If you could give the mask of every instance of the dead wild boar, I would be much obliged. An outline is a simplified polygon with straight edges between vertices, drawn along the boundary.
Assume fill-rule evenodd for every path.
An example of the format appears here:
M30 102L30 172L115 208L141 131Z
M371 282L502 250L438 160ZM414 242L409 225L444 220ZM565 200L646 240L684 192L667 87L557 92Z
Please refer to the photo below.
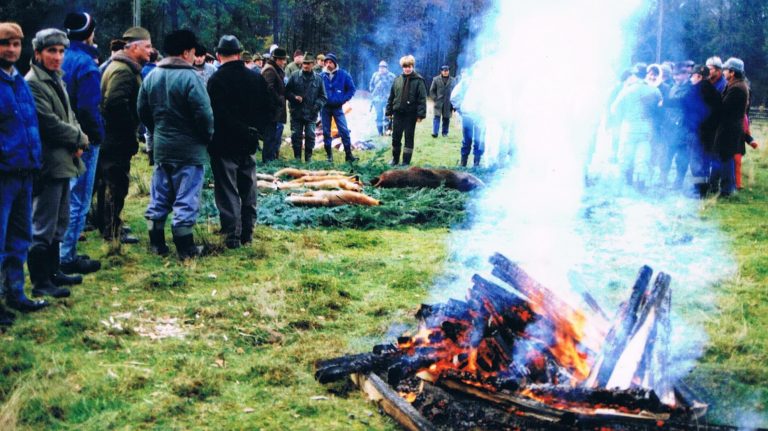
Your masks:
M380 176L374 179L371 184L376 187L391 188L413 187L430 188L434 188L438 187L443 183L446 187L465 192L484 186L484 183L476 177L468 173L446 169L431 169L416 167L412 167L404 170L398 169L383 172Z

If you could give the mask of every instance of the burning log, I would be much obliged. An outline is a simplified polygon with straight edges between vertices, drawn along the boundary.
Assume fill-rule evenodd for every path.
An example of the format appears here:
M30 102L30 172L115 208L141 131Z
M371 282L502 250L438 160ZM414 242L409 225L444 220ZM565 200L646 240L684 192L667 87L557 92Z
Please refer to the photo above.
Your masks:
M399 351L390 352L388 351L381 354L371 353L365 353L345 356L328 360L318 361L315 365L316 370L315 375L315 379L324 384L340 380L354 373L368 373L385 369L389 367L395 362L401 359L403 353Z
M379 377L375 374L370 374L353 374L352 379L370 399L378 404L382 409L402 426L409 431L432 431L437 429L427 420L413 407Z

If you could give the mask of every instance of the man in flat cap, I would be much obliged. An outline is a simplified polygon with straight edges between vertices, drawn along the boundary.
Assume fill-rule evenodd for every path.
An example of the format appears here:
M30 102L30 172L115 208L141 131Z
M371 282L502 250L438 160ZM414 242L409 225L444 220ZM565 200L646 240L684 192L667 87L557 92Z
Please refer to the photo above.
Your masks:
M252 233L256 218L256 174L254 156L258 145L258 132L265 127L270 111L265 80L260 74L248 69L241 57L242 46L234 35L221 36L217 49L217 56L221 66L208 81L207 87L214 115L214 138L208 148L214 180L216 204L220 214L221 232L225 237L225 245L230 249L252 242Z
M98 166L101 180L98 187L97 223L103 237L109 241L118 240L122 243L137 243L138 239L122 228L122 221L120 217L128 191L131 158L138 152L137 132L140 122L136 108L139 89L141 85L141 68L149 61L152 51L151 35L145 28L134 27L127 30L122 37L126 44L122 51L112 57L112 61L103 74L101 82L101 111L105 121L105 138L100 151Z
M291 140L295 160L300 163L302 156L302 140L304 144L304 154L305 162L309 163L312 158L315 141L315 131L318 115L327 100L323 79L312 70L314 61L311 56L305 55L302 64L302 70L290 76L286 88L286 98L289 103L291 118Z
M723 94L722 105L719 114L719 124L715 135L714 148L715 165L712 170L710 181L711 192L719 191L721 197L726 197L735 193L736 189L734 171L734 156L738 151L739 143L745 141L744 120L747 111L749 100L749 88L745 79L745 68L744 63L740 58L731 57L722 65L723 73L727 81L727 85Z
M15 112L16 115L0 115L0 142L4 143L0 156L0 298L4 292L6 305L23 312L39 310L49 304L44 301L33 301L27 298L24 292L24 266L32 236L31 227L33 172L41 168L41 147L35 103L29 87L14 65L19 60L23 36L21 27L17 23L3 22L0 26L0 112ZM5 309L0 302L0 326L8 326L13 323L14 315Z
M433 78L430 88L429 95L433 100L434 104L433 111L433 128L432 137L437 138L441 123L442 117L442 136L447 138L449 131L449 125L453 110L450 100L451 93L454 85L454 78L450 76L450 69L448 65L443 65L439 75Z
M88 137L90 144L80 158L86 170L84 174L72 179L70 183L70 211L69 224L60 247L61 270L67 274L88 274L100 269L100 262L77 254L78 240L86 222L86 217L90 208L100 147L104 139L104 124L99 108L101 102L100 83L101 75L97 66L98 52L93 43L95 35L95 20L90 14L83 12L77 12L66 15L64 27L71 42L62 66L63 77L73 110L82 129Z
M197 75L193 66L197 41L195 34L188 30L178 30L166 35L163 50L168 54L142 84L138 99L138 107L140 118L154 137L154 156L155 162L150 193L150 202L145 213L149 228L152 251L163 256L168 252L164 237L164 228L168 215L173 212L172 233L178 256L182 260L199 256L204 249L194 244L193 231L199 213L200 197L204 180L204 165L208 162L207 149L213 135L214 120L209 97L203 82Z

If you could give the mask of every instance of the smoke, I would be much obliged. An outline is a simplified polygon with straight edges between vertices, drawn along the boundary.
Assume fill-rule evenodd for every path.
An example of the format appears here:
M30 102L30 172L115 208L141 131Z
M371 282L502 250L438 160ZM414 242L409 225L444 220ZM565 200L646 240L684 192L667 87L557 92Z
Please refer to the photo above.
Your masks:
M672 276L672 375L676 380L687 375L700 356L707 339L705 331L692 318L711 311L715 300L711 285L735 273L735 262L717 225L699 217L700 201L682 196L681 192L641 193L625 186L610 155L611 145L599 131L603 114L620 70L627 67L637 20L648 11L642 1L594 1L546 0L542 2L499 2L471 50L480 54L468 65L469 88L465 101L487 127L485 162L504 166L473 207L473 228L452 235L450 266L454 274L436 287L434 301L463 297L471 273L489 271L488 257L498 251L521 264L527 272L571 302L580 303L574 289L588 290L610 316L616 311L620 302L627 299L639 267L646 264Z

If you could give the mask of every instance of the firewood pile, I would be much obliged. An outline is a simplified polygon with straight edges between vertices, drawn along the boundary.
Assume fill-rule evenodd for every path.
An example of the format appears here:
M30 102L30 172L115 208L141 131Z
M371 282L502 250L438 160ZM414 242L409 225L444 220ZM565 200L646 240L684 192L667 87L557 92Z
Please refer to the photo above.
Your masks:
M401 336L394 343L377 345L368 353L349 355L317 362L315 377L320 383L328 383L351 377L356 384L406 429L571 429L578 428L639 429L731 429L727 427L707 426L699 422L708 409L685 385L670 378L670 314L671 300L670 277L661 271L654 279L652 269L646 266L640 269L627 301L621 304L613 319L608 319L595 299L584 292L585 307L573 305L531 277L519 265L496 253L490 260L497 283L475 274L464 301L451 299L444 303L421 306L416 315L418 327L415 333Z
M340 171L327 170L311 171L292 168L286 168L276 172L274 176L260 174L257 179L257 187L261 190L296 190L298 193L293 193L286 197L286 202L298 206L325 206L356 205L379 206L381 202L363 193L363 185L358 176L352 176ZM292 179L284 182L280 177L289 177Z

